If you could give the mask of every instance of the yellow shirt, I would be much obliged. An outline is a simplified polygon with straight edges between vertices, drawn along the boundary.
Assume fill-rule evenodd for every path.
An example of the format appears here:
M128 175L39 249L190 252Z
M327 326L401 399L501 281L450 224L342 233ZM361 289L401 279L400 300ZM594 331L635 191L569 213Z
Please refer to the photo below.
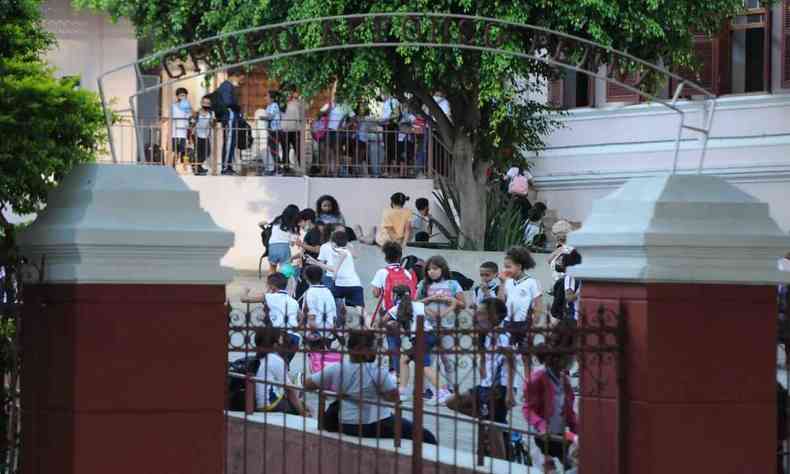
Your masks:
M381 224L377 238L377 242L380 245L388 241L402 241L405 236L407 227L411 219L412 213L409 209L401 208L390 208L383 212Z

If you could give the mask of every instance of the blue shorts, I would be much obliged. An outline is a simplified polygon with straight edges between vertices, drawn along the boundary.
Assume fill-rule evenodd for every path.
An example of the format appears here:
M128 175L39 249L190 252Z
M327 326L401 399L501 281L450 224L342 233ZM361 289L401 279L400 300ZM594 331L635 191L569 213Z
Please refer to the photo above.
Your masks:
M268 260L271 265L277 265L285 263L289 261L291 257L290 244L286 243L273 243L269 245L268 252Z
M332 288L333 296L337 299L343 300L346 306L364 307L364 291L361 286L355 287L349 287L333 286Z
M432 332L426 332L425 337L426 347L424 351L423 362L424 367L430 367L432 364L432 353L438 341L437 336ZM415 354L415 347L413 346L409 354L409 360L414 360ZM412 340L412 344L414 344L416 340Z

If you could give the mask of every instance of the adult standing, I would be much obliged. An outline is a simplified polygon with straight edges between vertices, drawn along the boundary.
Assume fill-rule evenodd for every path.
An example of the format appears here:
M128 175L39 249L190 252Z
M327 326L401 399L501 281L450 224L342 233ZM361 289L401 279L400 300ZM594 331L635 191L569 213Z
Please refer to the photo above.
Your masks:
M241 112L241 108L238 99L238 88L242 83L244 79L244 75L242 69L233 69L229 70L227 79L220 85L212 99L212 105L223 128L223 143L221 163L223 175L234 175L236 174L232 167L237 145L237 137Z
M394 167L398 161L398 147L399 125L401 110L399 101L391 95L386 95L383 100L380 123L384 128L384 140L386 160L385 170L389 167Z
M287 151L280 152L280 145L284 142L281 130L281 120L282 114L278 103L275 99L275 91L269 89L267 93L267 104L264 113L261 117L267 122L267 142L268 156L266 162L270 164L266 174L270 174L281 171L285 160L283 156ZM278 163L280 166L279 170L277 167Z
M285 112L282 117L282 129L285 135L284 152L291 166L298 167L302 164L301 152L303 140L299 139L302 135L305 125L305 104L297 90L290 93ZM293 162L291 162L290 149L294 149Z

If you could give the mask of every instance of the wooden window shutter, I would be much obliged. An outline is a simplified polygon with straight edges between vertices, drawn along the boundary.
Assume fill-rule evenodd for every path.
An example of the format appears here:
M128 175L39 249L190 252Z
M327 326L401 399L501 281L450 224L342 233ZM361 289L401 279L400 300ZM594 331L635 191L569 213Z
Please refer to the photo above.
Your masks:
M563 98L564 94L564 83L563 79L550 80L548 86L548 103L556 107L561 108L564 106L564 102Z
M782 75L782 88L790 88L790 0L783 0L782 5Z
M698 64L697 70L693 72L688 69L675 72L680 76L686 78L707 90L717 95L729 92L729 64L730 44L729 40L730 30L725 27L718 36L711 37L701 34L695 34L693 41L693 53ZM686 87L680 97L688 97L694 95L701 95L700 91ZM678 80L671 80L670 96L673 95L678 84Z

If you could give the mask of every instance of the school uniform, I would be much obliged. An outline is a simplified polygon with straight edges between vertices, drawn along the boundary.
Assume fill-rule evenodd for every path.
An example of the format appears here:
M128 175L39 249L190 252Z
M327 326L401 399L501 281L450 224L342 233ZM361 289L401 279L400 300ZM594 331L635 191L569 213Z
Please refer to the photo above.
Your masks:
M330 267L335 268L340 263L337 273L327 272L328 276L334 279L334 283L332 288L332 292L335 298L343 300L347 306L355 306L359 307L364 306L364 291L361 285L361 281L356 271L355 266L354 258L349 249L345 248L336 248L330 243L325 243L321 247L318 260L325 262Z
M516 347L525 341L527 334L527 330L532 326L532 307L534 300L542 295L543 291L541 286L538 280L526 274L517 280L510 278L505 283L505 288L507 299L506 304L508 312L505 322L505 328L510 332L511 338L510 342Z
M482 284L474 287L473 291L473 295L474 303L477 307L481 306L483 301L488 298L496 298L501 282L500 278L493 278L487 285L489 292L489 296L483 291Z
M255 390L256 410L261 411L274 412L299 413L291 405L286 396L286 391L283 385L288 383L288 375L287 365L284 359L275 353L269 353L261 359L256 378L266 381L255 383Z
M412 343L413 348L410 352L409 359L414 361L414 346L418 325L418 317L423 315L423 330L425 335L424 339L425 343L423 361L424 367L430 367L432 364L432 353L437 341L437 338L433 326L425 316L425 304L418 302L412 302L412 317L408 329L409 333L402 336L402 338L408 338ZM397 304L389 310L386 317L391 321L399 325L398 314L399 304ZM391 351L397 351L397 348L401 347L403 343L399 340L399 344L395 347L390 347Z
M270 326L285 330L289 338L291 348L298 348L301 338L298 331L299 321L299 306L297 301L288 295L287 291L279 291L276 293L269 293L264 296L264 303L268 309L268 315ZM286 359L289 364L293 358L295 353L291 352L286 355Z

